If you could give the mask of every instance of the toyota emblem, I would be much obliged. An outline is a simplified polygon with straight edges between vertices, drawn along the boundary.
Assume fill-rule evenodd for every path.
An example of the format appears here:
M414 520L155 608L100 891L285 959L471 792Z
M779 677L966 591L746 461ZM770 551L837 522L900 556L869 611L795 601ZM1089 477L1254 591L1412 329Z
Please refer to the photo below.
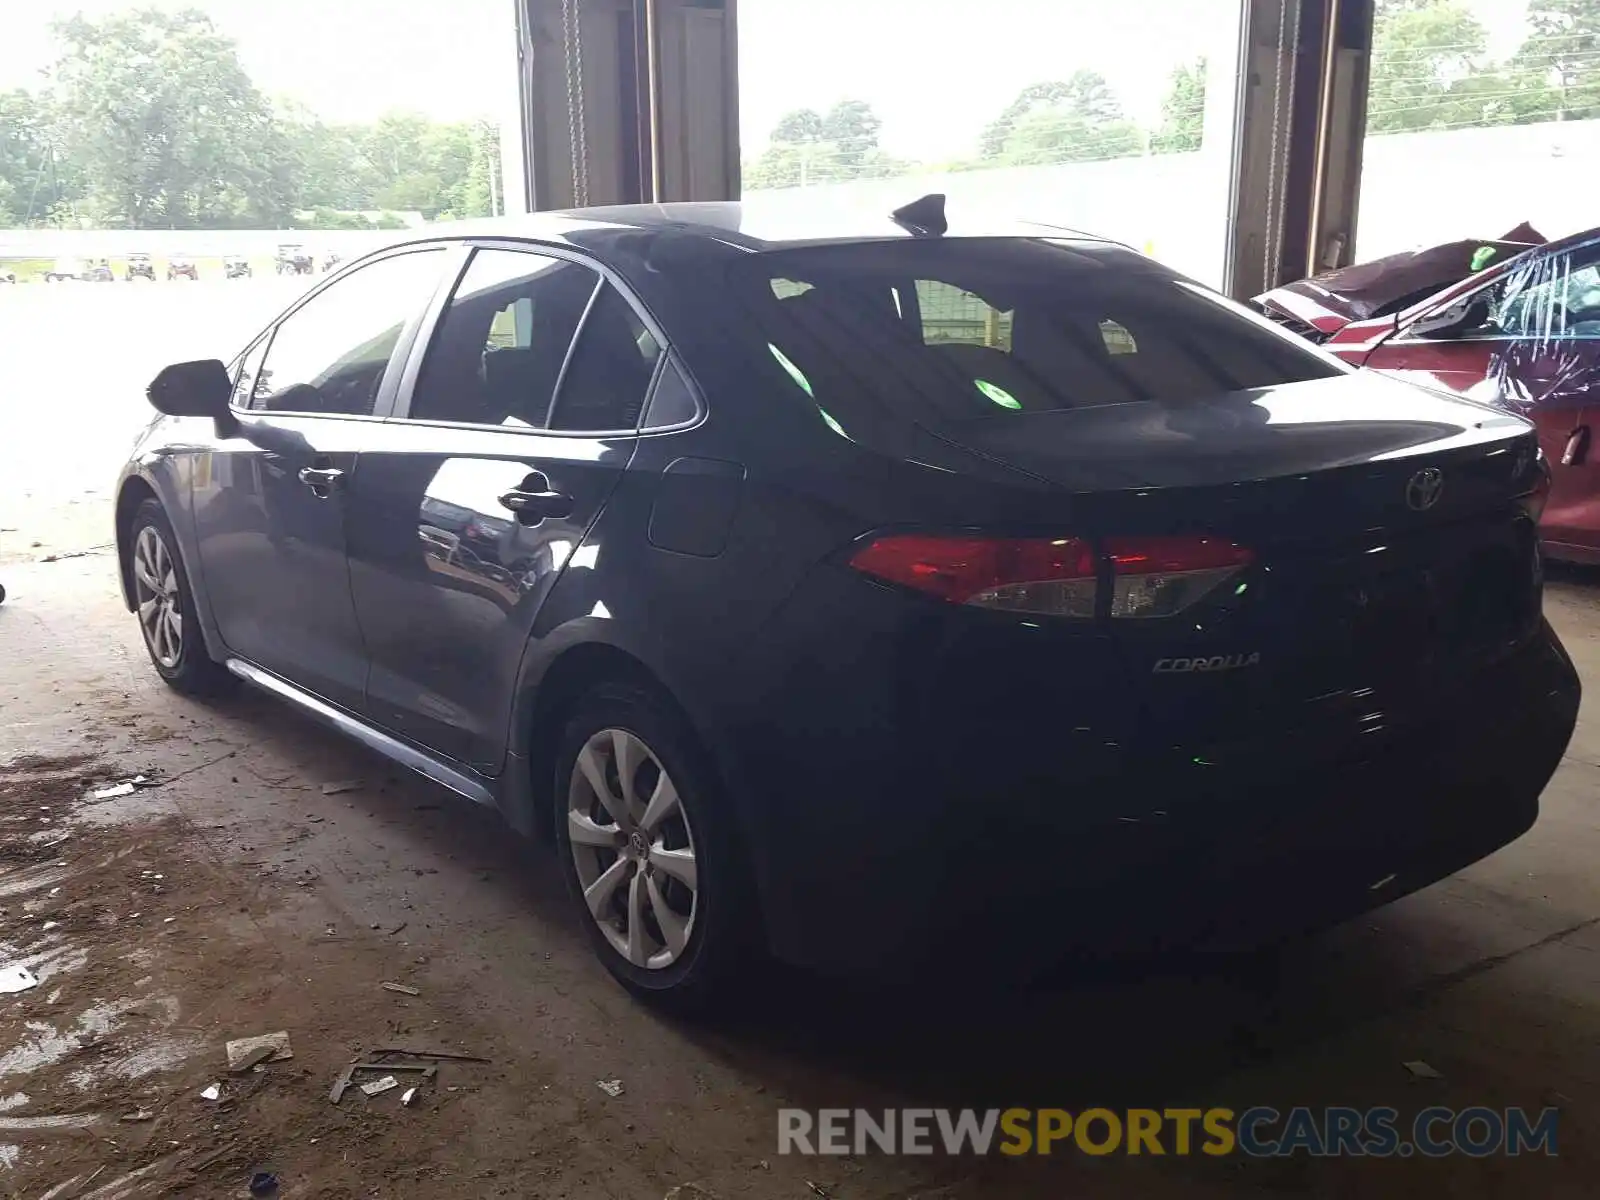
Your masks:
M1436 505L1442 493L1444 482L1443 473L1439 468L1429 467L1418 471L1411 476L1406 488L1406 502L1411 509L1419 512L1428 510Z

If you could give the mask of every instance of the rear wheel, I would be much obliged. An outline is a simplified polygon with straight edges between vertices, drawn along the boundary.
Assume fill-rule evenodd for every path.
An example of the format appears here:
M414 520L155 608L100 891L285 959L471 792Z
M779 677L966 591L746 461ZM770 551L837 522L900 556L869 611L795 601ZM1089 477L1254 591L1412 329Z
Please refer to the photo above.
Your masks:
M139 506L130 529L128 572L132 581L136 612L145 644L155 669L172 688L187 694L202 695L215 694L232 686L233 676L208 655L196 615L192 589L169 519L159 502L150 498Z
M754 947L753 889L731 820L693 733L673 708L641 688L614 684L595 689L578 705L564 735L556 777L556 835L562 867L592 945L609 972L637 996L682 1013L706 1012L727 1000Z

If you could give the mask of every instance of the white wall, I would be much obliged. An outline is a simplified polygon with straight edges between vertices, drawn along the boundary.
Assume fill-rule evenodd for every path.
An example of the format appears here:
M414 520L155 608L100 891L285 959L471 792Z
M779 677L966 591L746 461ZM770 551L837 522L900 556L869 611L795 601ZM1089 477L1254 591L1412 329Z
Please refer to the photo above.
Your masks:
M1463 237L1494 237L1527 219L1550 238L1599 225L1600 120L1371 137L1366 141L1357 253L1359 259ZM1061 224L1129 243L1208 283L1220 283L1223 232L1220 193L1226 182L1215 151L1080 164L934 174L810 187L746 192L766 209L864 208L885 213L927 192L945 191L955 205L1003 219L1018 218ZM388 233L287 231L102 231L0 230L0 257L55 258L114 256L137 250L163 255L270 255L280 242L301 242L319 253L334 249L347 256L379 246L398 235Z

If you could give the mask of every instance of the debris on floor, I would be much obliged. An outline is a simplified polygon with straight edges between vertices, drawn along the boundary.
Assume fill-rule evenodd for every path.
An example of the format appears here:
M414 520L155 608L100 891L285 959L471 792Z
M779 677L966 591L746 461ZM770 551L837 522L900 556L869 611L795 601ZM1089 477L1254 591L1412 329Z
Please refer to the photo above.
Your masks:
M411 1106L419 1090L418 1086L413 1086L405 1091L402 1096L401 1101L402 1106L407 1107Z
M459 1052L440 1050L419 1050L397 1047L380 1047L369 1051L375 1057L382 1057L392 1055L415 1058L445 1060L472 1063L488 1064L492 1061L488 1058Z
M96 790L93 794L93 798L97 800L105 800L123 797L133 794L136 789L132 782L125 782Z
M216 1101L220 1099L221 1093L220 1085L214 1083L203 1090L200 1094L203 1099L210 1101Z
M359 1085L361 1091L369 1097L376 1096L398 1087L400 1082L392 1075L386 1075L376 1080Z
M323 784L321 788L321 795L330 796L360 790L365 786L361 780L345 780Z
M262 1063L288 1060L294 1057L288 1033L284 1030L273 1033L228 1041L225 1046L228 1069L235 1073L243 1073Z
M389 1086L398 1086L398 1081L393 1079L394 1072L419 1074L424 1084L437 1078L437 1066L433 1064L403 1064L383 1062L359 1062L349 1065L336 1079L330 1091L329 1100L335 1105L339 1104L344 1094L354 1082L356 1074L385 1072L390 1081ZM368 1085L358 1085L366 1093ZM378 1090L388 1090L387 1086Z
M16 993L36 987L40 980L26 967L18 964L0 969L0 994Z
M609 1097L616 1098L624 1093L624 1083L619 1079L597 1080L597 1087Z
M279 1189L279 1181L275 1174L268 1172L256 1172L250 1179L248 1189L252 1196L268 1196Z
M126 1123L140 1123L150 1121L154 1115L150 1110L140 1109L122 1115L119 1120Z
M1435 1080L1444 1078L1442 1074L1423 1060L1415 1060L1403 1063L1404 1068L1416 1079L1424 1079Z
M380 985L384 990L408 996L420 996L420 989L407 985L389 981L385 981Z

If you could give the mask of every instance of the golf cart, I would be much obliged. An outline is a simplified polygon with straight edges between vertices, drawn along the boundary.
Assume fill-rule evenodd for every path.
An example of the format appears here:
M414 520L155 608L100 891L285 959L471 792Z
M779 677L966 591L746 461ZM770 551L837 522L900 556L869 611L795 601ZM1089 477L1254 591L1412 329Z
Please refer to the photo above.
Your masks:
M314 270L315 260L302 244L283 244L278 247L276 263L277 274L311 275Z
M150 255L145 253L134 253L128 255L125 269L125 279L129 281L140 278L154 282L156 278L154 263Z
M85 277L86 268L81 261L74 259L58 259L44 275L45 282L50 283L77 281Z
M247 258L237 255L224 258L224 269L225 279L249 278L253 276L252 268Z
M191 258L180 256L169 257L166 275L168 281L185 278L191 281L198 281L198 268Z

